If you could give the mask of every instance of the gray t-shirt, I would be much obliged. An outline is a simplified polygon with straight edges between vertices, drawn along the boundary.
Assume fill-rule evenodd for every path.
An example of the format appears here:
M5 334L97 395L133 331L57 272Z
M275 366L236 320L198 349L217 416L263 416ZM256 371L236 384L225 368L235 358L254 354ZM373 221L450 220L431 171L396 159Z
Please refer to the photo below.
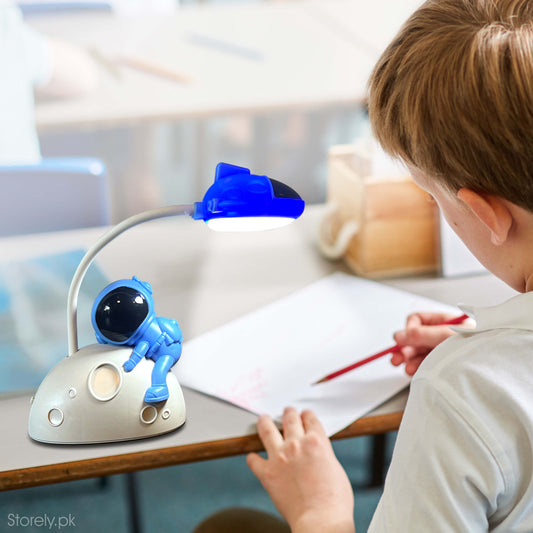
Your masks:
M533 293L529 292L515 297L497 306L468 310L476 319L476 328L458 333L441 344L425 359L412 380L410 396L401 425L383 494L369 529L370 533L399 532L419 533L469 532L520 533L533 531Z

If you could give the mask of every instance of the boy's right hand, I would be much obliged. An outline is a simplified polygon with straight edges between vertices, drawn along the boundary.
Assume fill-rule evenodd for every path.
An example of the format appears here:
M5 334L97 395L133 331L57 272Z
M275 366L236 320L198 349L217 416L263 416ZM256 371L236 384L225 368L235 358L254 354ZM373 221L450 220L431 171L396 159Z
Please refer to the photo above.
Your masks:
M405 372L410 376L414 375L416 371L426 356L439 344L454 334L450 327L442 323L454 317L454 314L426 312L419 312L408 316L405 329L399 331L394 334L394 338L395 342L403 347L400 350L393 353L391 360L392 365L399 366L405 363Z
M266 459L255 453L250 453L247 457L247 464L260 481L271 497L278 510L287 521L293 533L301 532L308 533L318 532L355 533L355 528L353 520L354 497L350 481L345 471L335 456L331 443L323 427L314 413L308 410L299 413L295 408L286 408L282 418L283 434L279 431L270 417L265 415L260 417L257 424L258 433L267 453Z

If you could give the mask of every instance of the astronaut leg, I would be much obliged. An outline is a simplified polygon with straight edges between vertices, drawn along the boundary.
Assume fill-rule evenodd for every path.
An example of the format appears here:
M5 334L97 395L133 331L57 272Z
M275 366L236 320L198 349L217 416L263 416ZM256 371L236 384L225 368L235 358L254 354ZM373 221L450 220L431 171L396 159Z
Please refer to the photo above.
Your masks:
M170 369L176 361L176 359L170 355L163 355L156 360L152 370L151 381L151 387L148 388L145 395L144 401L148 403L154 403L166 400L169 396L169 393L166 381L166 377Z

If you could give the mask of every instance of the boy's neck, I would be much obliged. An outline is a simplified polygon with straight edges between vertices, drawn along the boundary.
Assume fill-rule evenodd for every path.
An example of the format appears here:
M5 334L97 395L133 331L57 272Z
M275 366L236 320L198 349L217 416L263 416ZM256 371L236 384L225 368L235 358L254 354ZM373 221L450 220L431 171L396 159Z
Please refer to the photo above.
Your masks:
M486 265L488 269L514 289L521 293L533 291L533 250L531 243L533 236L533 212L503 199L512 218L512 223L504 241L497 245L493 243L484 249L486 250L492 248L492 252L484 257L490 262Z
M511 272L521 273L523 286L518 290L521 292L529 292L533 291L533 249L530 244L533 238L533 212L517 206L510 204L512 207L513 219L513 231L511 236L510 249L506 250L510 261L509 266Z

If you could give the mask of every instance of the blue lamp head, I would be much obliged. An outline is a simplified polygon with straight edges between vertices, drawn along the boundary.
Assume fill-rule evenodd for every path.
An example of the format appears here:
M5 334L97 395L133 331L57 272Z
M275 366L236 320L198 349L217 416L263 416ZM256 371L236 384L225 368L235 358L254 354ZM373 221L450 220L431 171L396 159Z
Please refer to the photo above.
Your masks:
M192 217L197 220L204 220L211 229L223 231L253 231L263 229L271 229L281 227L293 221L303 213L305 204L299 195L290 187L278 181L271 179L266 176L252 175L249 169L224 163L219 163L216 168L214 184L207 191L202 201L195 203L195 209Z

